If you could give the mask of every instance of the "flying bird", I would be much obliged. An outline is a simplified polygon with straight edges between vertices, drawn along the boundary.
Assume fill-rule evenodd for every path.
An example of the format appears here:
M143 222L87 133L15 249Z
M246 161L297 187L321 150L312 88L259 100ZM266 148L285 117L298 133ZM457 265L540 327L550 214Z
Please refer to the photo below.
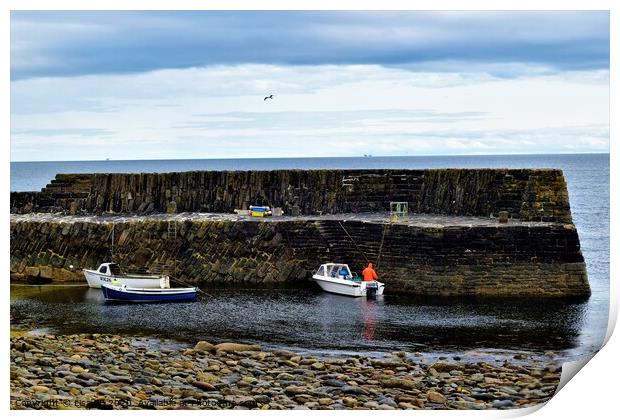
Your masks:
M264 97L264 101L268 99L273 99L274 95L272 93L271 95Z

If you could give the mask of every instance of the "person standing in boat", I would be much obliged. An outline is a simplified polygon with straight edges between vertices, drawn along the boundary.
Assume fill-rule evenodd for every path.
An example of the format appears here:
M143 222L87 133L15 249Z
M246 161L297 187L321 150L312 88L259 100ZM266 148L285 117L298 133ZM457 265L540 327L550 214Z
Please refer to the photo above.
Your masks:
M362 276L364 281L373 281L378 280L378 276L376 272L373 267L373 263L369 262L367 267L362 271Z

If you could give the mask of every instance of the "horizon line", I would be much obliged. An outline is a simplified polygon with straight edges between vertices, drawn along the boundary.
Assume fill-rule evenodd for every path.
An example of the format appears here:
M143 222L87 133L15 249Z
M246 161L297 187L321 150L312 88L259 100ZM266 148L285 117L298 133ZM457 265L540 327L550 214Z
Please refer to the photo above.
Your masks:
M604 152L596 152L565 152L543 153L509 153L487 154L453 154L449 155L443 154L398 155L363 155L341 156L317 156L279 157L241 157L219 158L183 158L161 159L113 159L95 160L91 159L79 160L53 160L49 161L41 160L28 161L16 160L17 161L10 160L9 163L55 163L78 162L117 162L140 161L167 161L208 160L213 161L220 160L263 160L286 159L339 159L364 158L368 159L379 158L395 158L438 157L478 157L501 156L537 156L572 155L590 155L605 154L610 155L610 151Z

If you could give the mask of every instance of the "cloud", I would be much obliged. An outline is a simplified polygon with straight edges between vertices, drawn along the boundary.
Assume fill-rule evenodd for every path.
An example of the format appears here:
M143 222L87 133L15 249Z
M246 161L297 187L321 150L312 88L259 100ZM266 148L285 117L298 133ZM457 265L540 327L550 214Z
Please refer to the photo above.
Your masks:
M376 65L362 65L280 66L251 64L251 65L217 66L182 69L168 69L132 74L89 75L66 78L38 78L13 81L11 85L11 106L13 114L52 113L76 110L103 112L113 112L124 106L134 104L138 106L141 101L157 98L162 102L157 106L173 107L179 99L191 97L223 102L225 97L254 97L264 109L263 94L275 93L278 101L296 95L316 93L322 90L361 82L437 88L490 81L495 79L485 74L473 73L413 73L402 69L388 68Z
M589 152L609 150L609 74L607 70L577 71L509 78L493 77L483 73L416 73L401 69L374 65L284 66L254 64L159 70L145 73L93 75L75 77L22 79L11 83L11 148L13 160L87 160L108 157L112 159L159 159L312 156L333 156L423 154L461 154ZM262 101L265 93L275 93L274 101Z
M609 65L609 13L605 11L454 12L388 11L366 12L226 11L92 11L88 12L14 11L11 15L11 79L15 80L39 77L61 77L98 74L147 72L156 70L248 64L311 66L322 65L371 64L422 72L439 71L462 72L470 65L479 68L489 68L486 72L499 77L515 77L532 71L554 73L565 70L607 69Z
M447 88L470 86L500 82L506 78L496 77L474 69L458 73L446 72L412 72L402 69L385 67L377 65L360 65L282 66L252 64L243 65L161 70L132 74L89 75L63 78L39 78L11 81L11 111L12 115L43 113L59 113L71 111L95 112L113 114L122 109L144 105L145 100L150 107L173 108L193 97L196 102L218 103L219 108L246 111L256 108L263 110L269 104L271 110L299 110L299 103L291 104L290 100L304 97L305 105L309 104L312 98L320 99L314 102L316 108L321 111L329 110L336 103L346 99L343 91L340 98L322 99L323 93L337 88L344 89L353 85L358 86L357 92L363 92L365 86L373 86L375 90L368 90L368 97L355 99L356 105L348 108L378 108L377 103L386 102L385 108L393 107L391 104L401 92L417 88L438 90L434 94L451 95ZM559 74L525 75L521 79L542 80L549 83L568 82L580 85L589 84L607 86L609 82L609 72L605 70L589 71L570 71ZM276 101L265 104L262 97L270 92L276 94Z
M103 128L40 128L36 129L12 129L11 134L12 138L19 138L20 136L41 137L76 136L83 137L96 137L109 136L114 134L114 131Z
M266 129L272 132L293 129L297 131L304 130L336 130L340 128L349 126L359 128L375 128L381 126L393 126L405 124L452 122L485 118L485 112L443 112L421 109L369 109L364 110L329 112L316 111L294 112L287 111L273 112L236 112L220 114L193 114L192 119L182 124L173 126L174 129L237 129L241 126L257 129Z

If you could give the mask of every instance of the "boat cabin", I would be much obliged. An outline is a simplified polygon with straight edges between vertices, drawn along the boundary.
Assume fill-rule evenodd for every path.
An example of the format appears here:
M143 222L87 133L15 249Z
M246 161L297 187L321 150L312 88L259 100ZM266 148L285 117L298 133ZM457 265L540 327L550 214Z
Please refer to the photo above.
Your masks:
M326 277L351 280L356 276L350 270L347 264L329 263L320 266L315 275Z
M121 272L119 264L115 263L102 263L99 267L97 271L101 274L106 275L121 275Z

